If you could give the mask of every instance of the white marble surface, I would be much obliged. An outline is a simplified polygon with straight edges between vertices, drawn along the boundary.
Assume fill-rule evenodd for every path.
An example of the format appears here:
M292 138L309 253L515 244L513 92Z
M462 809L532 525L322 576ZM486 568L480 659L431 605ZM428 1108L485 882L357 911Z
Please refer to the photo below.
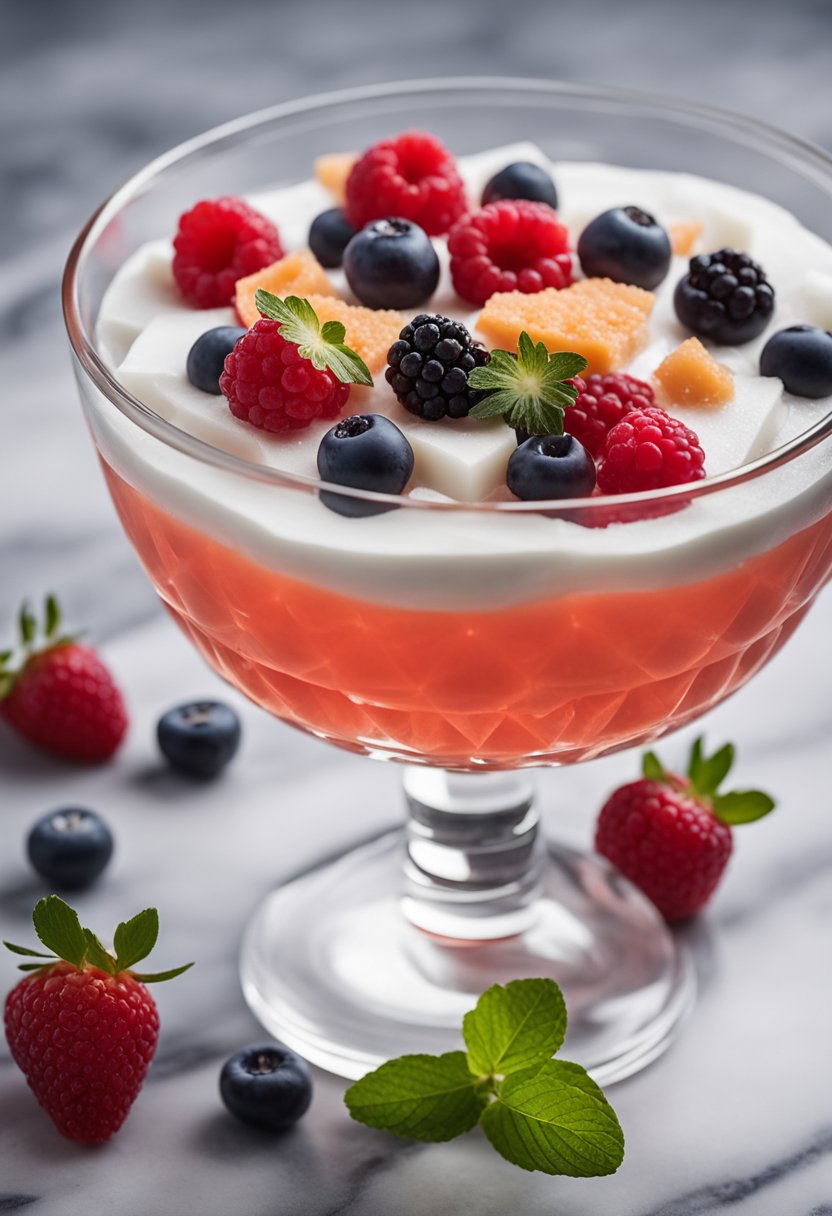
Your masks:
M533 1216L832 1216L832 1061L829 1048L832 840L829 801L832 707L828 693L832 596L827 592L788 647L754 683L703 723L713 740L733 736L741 747L740 780L758 783L780 797L777 814L738 833L737 854L710 914L689 932L703 981L696 1011L668 1056L611 1093L627 1134L627 1159L615 1178L580 1182L523 1174L499 1160L476 1132L449 1147L407 1145L351 1123L341 1103L342 1083L317 1073L315 1104L297 1130L278 1142L235 1124L220 1107L216 1076L225 1056L259 1034L236 983L236 952L243 924L259 898L284 876L401 819L396 770L334 752L243 705L245 747L224 780L194 788L161 769L152 732L157 714L179 698L223 691L160 610L116 524L80 416L60 334L56 284L71 234L108 189L162 148L221 119L318 88L397 76L402 43L408 46L408 72L527 73L638 85L735 106L832 146L829 64L830 8L819 2L731 4L702 0L673 16L660 1L555 6L519 0L510 25L496 0L474 7L430 1L401 7L395 22L373 23L374 4L272 6L249 0L132 6L78 2L5 6L0 53L1 202L0 365L4 451L0 487L0 622L7 622L22 595L59 589L76 621L88 621L128 693L134 726L116 764L84 772L43 761L0 729L0 928L4 937L25 938L31 905L44 890L25 865L21 842L31 820L50 807L77 800L106 814L117 834L117 855L102 882L79 901L84 918L103 930L152 899L161 909L160 964L196 957L195 971L157 993L164 1025L159 1052L145 1089L123 1132L104 1150L83 1150L58 1138L0 1046L0 1212L28 1208L47 1216L106 1210L121 1216L274 1216L434 1216L465 1211L484 1216L514 1209ZM586 844L604 792L633 773L633 759L622 756L544 777L548 828ZM665 744L668 758L681 757L691 731ZM13 959L0 960L0 987L15 982Z

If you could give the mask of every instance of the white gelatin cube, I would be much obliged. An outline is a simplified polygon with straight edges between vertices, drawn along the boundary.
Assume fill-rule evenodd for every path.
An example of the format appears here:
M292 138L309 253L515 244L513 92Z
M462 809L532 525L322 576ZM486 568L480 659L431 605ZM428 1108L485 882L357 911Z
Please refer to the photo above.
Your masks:
M760 377L737 374L735 378L735 394L732 400L718 409L684 408L673 405L665 408L698 435L705 454L705 471L709 477L738 467L765 454L774 444L787 415L787 408L783 400L783 386L781 380L771 377Z
M714 206L710 206L702 217L703 229L700 245L703 251L707 253L723 248L732 248L738 251L751 252L754 239L754 229L752 224L737 211Z
M471 502L484 499L497 487L504 484L508 459L516 446L515 432L500 420L479 422L471 419L422 422L402 410L393 412L394 420L410 441L414 454L414 479L416 483L453 499Z
M806 322L816 325L824 329L832 331L832 275L816 270L811 270L805 276L804 285L807 307Z
M192 313L193 309L178 295L171 271L172 247L169 241L161 240L148 243L129 258L107 290L102 301L97 331L99 342L112 360L119 362L124 358L133 342L148 322L161 313Z

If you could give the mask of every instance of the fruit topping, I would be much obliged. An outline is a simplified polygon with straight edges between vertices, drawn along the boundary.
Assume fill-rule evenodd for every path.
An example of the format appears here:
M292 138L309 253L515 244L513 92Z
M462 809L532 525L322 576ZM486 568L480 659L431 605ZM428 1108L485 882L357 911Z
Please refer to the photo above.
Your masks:
M237 752L241 737L241 726L238 716L229 706L217 701L205 700L182 704L166 712L159 720L157 726L157 738L160 749L172 768L185 776L203 779L214 779L228 764Z
M572 282L572 258L568 251L568 231L548 204L520 199L494 202L460 219L449 233L450 272L454 288L461 298L480 307L496 292L536 293L546 288L562 289Z
M550 175L538 165L531 162L514 162L492 176L484 188L481 201L482 205L508 199L523 199L548 204L552 209L557 209L558 199L556 188Z
M795 325L779 331L769 338L762 350L760 361L760 372L762 376L780 378L787 392L804 398L820 398L832 395L832 333L812 325Z
M674 305L679 320L696 334L720 344L730 345L748 342L764 330L774 310L775 293L765 276L764 270L745 253L725 248L709 254L700 254L690 260L688 273L677 284L674 295Z
M114 848L112 833L103 819L93 811L75 807L68 807L52 811L35 822L27 837L27 854L34 869L47 881L64 889L82 888L92 883L104 870L110 861Z
M523 500L541 500L590 496L596 485L596 466L591 456L580 442L570 434L532 435L514 451L509 459L506 479L508 487L515 496Z
M564 411L573 405L577 397L577 389L572 380L586 368L586 359L571 352L549 353L542 342L534 343L527 332L520 333L517 354L502 350L492 350L487 366L474 370L469 377L471 386L485 393L484 399L472 408L471 416L480 419L502 417L509 427L522 430L526 436L550 436L562 434L564 429Z
M308 300L322 322L333 321L340 322L345 328L345 341L363 360L373 375L380 373L386 365L388 348L396 338L404 322L404 318L399 311L373 309L347 303L339 298L320 297L311 293Z
M283 257L283 250L279 234L273 223L239 198L223 197L216 200L204 200L180 217L173 245L175 250L172 266L174 278L185 299L197 308L210 308L228 305L233 300L236 281Z
M652 290L662 282L668 273L672 255L670 240L667 233L652 215L635 206L612 208L596 217L582 232L578 242L577 250L582 269L588 277L599 277Z
M672 251L675 256L688 257L692 252L703 231L703 225L699 220L682 222L669 226L668 231Z
M344 252L343 265L349 286L362 303L373 308L405 309L423 304L435 291L439 282L440 268L438 256L427 234L417 224L405 219L390 217L370 222L350 240Z
M309 247L320 265L326 268L336 268L341 266L345 248L355 234L355 230L349 223L340 208L332 208L321 213L312 221L308 237Z
M121 1127L141 1087L156 1048L159 1029L158 1009L145 984L173 979L193 964L154 974L139 973L133 969L152 951L158 936L158 912L149 907L115 929L113 954L107 951L93 932L80 925L76 912L54 894L36 903L32 918L41 946L51 953L3 943L14 953L27 959L19 969L32 972L8 993L5 1004L5 1026L10 1052L40 1104L64 1136L83 1143L103 1143Z
M692 337L682 343L666 357L654 373L665 403L671 405L710 408L722 406L734 397L734 378L730 370L711 355L697 338Z
M614 494L647 491L695 481L704 477L704 453L694 432L660 408L652 407L631 411L609 431L600 452L598 474L598 486L605 494Z
M395 216L411 220L432 236L445 234L466 209L464 187L453 156L435 136L424 132L410 131L373 145L354 163L346 183L346 216L356 231L374 219Z
M258 290L264 290L282 298L292 295L308 298L312 295L336 297L335 289L319 262L311 250L301 249L285 256L256 273L238 281L235 291L234 305L241 323L249 328L260 319L261 314L256 305L255 297Z
M30 742L60 757L86 763L96 763L110 759L121 743L128 727L128 717L121 694L111 674L94 649L61 632L60 606L52 595L46 601L42 637L38 636L40 626L27 603L20 611L20 659L18 668L11 667L15 652L11 649L0 654L0 715Z
M516 347L520 332L526 330L535 341L542 341L549 351L576 351L586 358L590 373L606 374L632 359L647 343L649 318L654 305L654 296L641 288L600 279L581 280L561 291L549 289L530 296L519 292L500 293L490 298L476 325L490 345L508 348Z
M574 405L566 413L564 420L564 429L578 439L593 457L597 457L610 429L633 409L643 409L654 404L654 394L650 384L620 372L602 376L597 374L585 377L577 376L574 381L578 394Z
M189 350L186 363L186 373L191 384L198 389L209 394L221 395L219 380L223 370L225 358L230 354L240 337L246 332L245 328L233 326L219 326L208 330L197 339Z
M340 321L327 321L322 325L314 309L307 300L292 296L282 301L267 291L257 290L255 302L263 317L242 337L226 360L220 386L234 416L266 431L282 433L307 427L314 418L334 418L342 412L349 397L351 383L372 384L372 379L368 369L358 354L344 344L345 328Z
M774 808L774 801L762 791L717 792L733 764L734 746L727 744L707 759L703 753L703 740L694 743L686 778L666 771L653 753L644 754L642 779L617 788L599 813L594 847L649 897L668 921L678 921L694 915L709 901L720 881L733 849L732 826L760 819Z
M317 456L317 467L322 480L366 491L389 494L401 494L412 474L414 462L413 451L407 439L391 420L380 414L365 414L343 419L328 431L321 440ZM321 500L326 506L340 515L358 517L378 514L391 510L390 506L321 490Z
M330 192L337 203L342 204L345 199L346 183L352 169L358 158L358 154L353 152L325 154L314 159L314 173L317 180L324 188Z
M433 422L444 417L459 418L466 416L483 395L469 386L469 373L487 362L488 356L483 347L476 343L464 325L440 314L420 314L403 328L387 353L388 366L385 376L401 404L410 412Z
M252 1045L237 1052L226 1061L221 1071L219 1085L221 1098L228 1110L243 1122L270 1131L281 1131L293 1125L305 1114L311 1104L313 1088L310 1071L305 1061L284 1045L276 1042L267 1042Z

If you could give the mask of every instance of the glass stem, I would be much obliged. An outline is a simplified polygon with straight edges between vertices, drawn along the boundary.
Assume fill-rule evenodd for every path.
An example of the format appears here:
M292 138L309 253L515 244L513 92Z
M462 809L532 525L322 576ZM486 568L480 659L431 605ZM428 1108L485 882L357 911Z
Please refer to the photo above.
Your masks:
M524 932L532 922L543 866L543 844L538 832L539 821L534 780L528 772L460 773L411 765L404 770L404 790L409 811L402 906L410 923L434 935L465 941L493 940Z

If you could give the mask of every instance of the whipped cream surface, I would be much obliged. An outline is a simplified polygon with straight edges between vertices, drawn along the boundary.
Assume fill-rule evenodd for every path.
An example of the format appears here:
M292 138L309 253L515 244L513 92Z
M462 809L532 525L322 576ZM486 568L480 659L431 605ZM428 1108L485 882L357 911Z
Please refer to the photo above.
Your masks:
M345 594L411 608L488 610L553 595L620 589L643 590L704 579L733 568L820 518L832 505L832 441L825 441L794 461L740 485L701 496L671 515L597 528L535 512L499 510L490 505L445 511L442 504L504 497L505 464L515 445L513 432L500 422L422 422L401 409L381 375L373 389L352 389L347 412L385 412L402 427L415 450L414 480L402 508L357 520L333 513L314 494L317 446L331 419L289 436L272 436L232 417L224 398L195 390L185 375L186 354L198 336L215 325L236 323L232 308L196 311L180 299L171 276L171 242L160 240L141 247L119 270L104 296L96 328L100 352L117 378L132 395L171 424L225 452L305 479L305 487L291 488L243 477L186 456L145 431L99 394L91 402L93 423L103 455L116 472L161 509L268 568ZM728 185L684 174L584 163L550 163L534 145L520 144L460 159L460 168L474 204L491 174L514 160L533 160L552 171L573 245L588 220L612 206L635 204L654 214L664 226L695 220L704 226L696 250L708 251L728 245L745 250L763 265L776 293L776 310L766 333L743 347L710 349L735 375L735 399L718 410L667 407L700 435L709 476L741 467L801 433L832 410L832 399L810 401L786 395L779 380L758 376L759 352L771 333L790 324L809 323L832 329L832 248L780 206ZM315 181L253 195L249 201L277 223L286 249L305 246L310 221L333 200ZM688 259L677 257L656 293L648 346L623 370L647 380L664 357L690 334L676 319L671 297ZM465 309L450 287L444 241L438 241L443 272L437 294L419 310L455 316L475 332L477 313ZM340 272L329 272L340 295L355 303Z

